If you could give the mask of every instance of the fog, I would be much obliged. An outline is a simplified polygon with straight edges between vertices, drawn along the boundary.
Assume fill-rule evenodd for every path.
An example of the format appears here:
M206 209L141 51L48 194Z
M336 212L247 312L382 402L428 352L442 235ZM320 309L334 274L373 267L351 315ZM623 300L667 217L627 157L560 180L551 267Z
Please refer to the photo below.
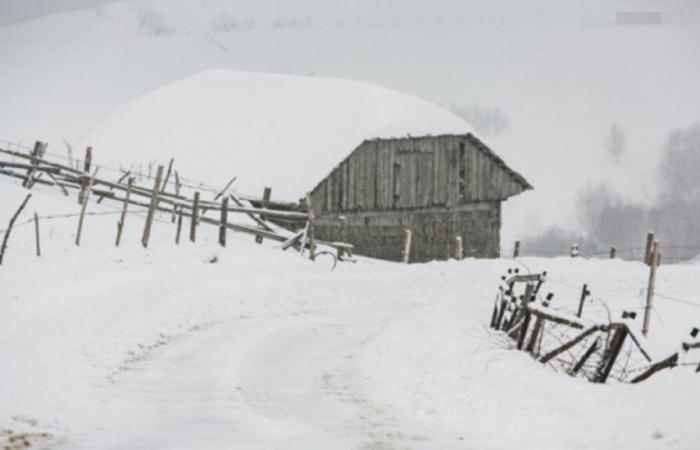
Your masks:
M40 17L48 14L95 6L115 1L116 0L0 0L0 25L11 24Z

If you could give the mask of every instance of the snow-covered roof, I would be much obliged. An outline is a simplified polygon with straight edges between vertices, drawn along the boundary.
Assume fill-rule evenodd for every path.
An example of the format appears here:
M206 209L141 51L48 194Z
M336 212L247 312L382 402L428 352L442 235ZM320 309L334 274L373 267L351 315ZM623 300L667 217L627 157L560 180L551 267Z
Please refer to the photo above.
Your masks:
M258 195L266 185L273 187L273 198L280 200L296 200L305 194L339 162L366 139L436 134L473 132L472 127L456 115L427 101L368 83L335 79L221 70L210 70L166 86L123 105L101 126L85 140L84 144L94 147L96 164L127 167L133 164L147 166L152 160L164 165L173 157L180 175L216 186L223 185L234 175L238 177L235 186L243 194Z

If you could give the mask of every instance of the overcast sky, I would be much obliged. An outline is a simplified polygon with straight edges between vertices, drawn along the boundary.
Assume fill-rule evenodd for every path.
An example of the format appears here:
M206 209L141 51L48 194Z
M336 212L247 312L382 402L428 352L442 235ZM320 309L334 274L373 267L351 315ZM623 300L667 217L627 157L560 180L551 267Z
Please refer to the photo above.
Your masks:
M14 23L38 17L47 14L101 4L116 0L0 0L0 25Z

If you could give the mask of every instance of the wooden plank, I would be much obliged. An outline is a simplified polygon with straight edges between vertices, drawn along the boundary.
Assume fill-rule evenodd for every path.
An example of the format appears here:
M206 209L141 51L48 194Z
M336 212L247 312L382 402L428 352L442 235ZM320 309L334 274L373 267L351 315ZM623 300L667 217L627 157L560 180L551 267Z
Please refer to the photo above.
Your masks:
M2 265L5 253L7 246L8 240L17 218L25 207L30 198L31 198L32 194L28 194L25 198L10 220L7 228L4 234L2 245L0 249L0 265Z
M35 239L36 255L40 257L41 255L40 236L39 221L39 217L37 213L35 211L34 215L35 233Z
M149 240L156 209L158 205L159 198L159 194L163 172L163 165L158 165L151 198L142 236L142 244L144 248L148 247Z
M220 217L221 223L219 229L219 243L222 247L226 247L226 224L228 221L228 197L224 197L222 201L221 215Z
M90 195L99 167L97 167L93 173L87 186L83 193L81 209L75 243L78 247L80 244L81 236L84 222L84 218L86 210ZM87 148L90 149L90 147ZM91 154L91 152L88 153Z
M190 242L196 242L196 230L198 222L200 193L199 191L195 191L194 196L192 210L190 226Z

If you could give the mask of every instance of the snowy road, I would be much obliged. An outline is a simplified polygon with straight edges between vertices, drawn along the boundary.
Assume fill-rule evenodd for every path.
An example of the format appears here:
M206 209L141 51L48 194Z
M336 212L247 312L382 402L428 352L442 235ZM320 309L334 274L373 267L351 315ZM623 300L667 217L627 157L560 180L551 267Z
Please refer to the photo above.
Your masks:
M85 431L75 431L63 448L80 449L239 449L275 448L294 449L331 449L462 448L463 443L434 432L422 433L420 427L392 417L370 403L355 386L360 375L353 367L354 358L392 316L384 312L374 312L368 315L298 316L292 318L228 322L195 332L171 343L148 359L130 365L130 370L117 376L113 385L100 391L100 404Z

